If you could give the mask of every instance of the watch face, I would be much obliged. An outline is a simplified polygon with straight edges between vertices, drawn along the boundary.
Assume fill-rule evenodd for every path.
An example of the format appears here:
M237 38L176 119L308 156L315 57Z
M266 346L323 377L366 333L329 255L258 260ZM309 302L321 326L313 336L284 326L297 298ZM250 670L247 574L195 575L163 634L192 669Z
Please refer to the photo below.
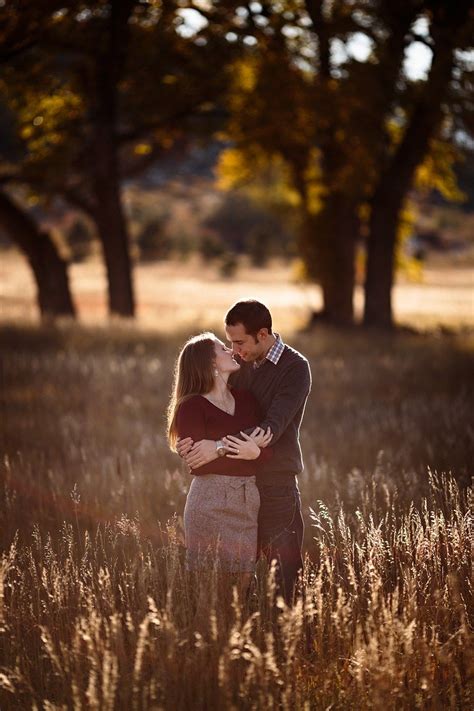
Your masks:
M221 457L225 456L225 447L219 447L217 450L218 455Z

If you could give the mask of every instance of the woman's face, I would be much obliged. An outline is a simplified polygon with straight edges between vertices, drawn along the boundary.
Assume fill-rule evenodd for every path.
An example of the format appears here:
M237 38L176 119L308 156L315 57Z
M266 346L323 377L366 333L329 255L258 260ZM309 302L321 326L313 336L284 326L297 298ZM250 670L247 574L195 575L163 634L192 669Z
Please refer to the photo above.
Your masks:
M215 367L222 373L231 373L240 369L240 364L234 359L232 349L226 347L224 343L217 339L216 339L214 347L215 357Z

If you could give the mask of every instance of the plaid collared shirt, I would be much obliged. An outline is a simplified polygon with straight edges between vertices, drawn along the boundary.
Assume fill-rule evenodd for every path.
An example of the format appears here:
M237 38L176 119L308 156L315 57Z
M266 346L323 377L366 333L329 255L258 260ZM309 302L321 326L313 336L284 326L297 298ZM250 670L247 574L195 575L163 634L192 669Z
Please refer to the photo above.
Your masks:
M260 367L264 361L264 360L268 360L276 365L278 362L283 352L284 348L284 344L279 334L278 333L274 333L276 340L274 344L270 349L266 355L265 359L258 364L255 360L253 364L254 368Z

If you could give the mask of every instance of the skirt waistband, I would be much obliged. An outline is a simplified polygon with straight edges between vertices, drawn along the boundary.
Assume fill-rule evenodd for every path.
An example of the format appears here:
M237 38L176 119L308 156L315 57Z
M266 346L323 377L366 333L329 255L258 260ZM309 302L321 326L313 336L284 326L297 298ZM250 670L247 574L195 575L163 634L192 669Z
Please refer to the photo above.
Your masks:
M238 489L242 487L256 487L256 479L255 475L247 476L217 475L219 474L208 474L195 477L193 486L200 488L204 487L211 490L234 489Z
M240 475L236 476L231 475L211 474L207 474L203 475L199 475L194 477L195 480L200 481L206 481L208 480L225 482L240 481L251 481L255 482L257 476L253 475L244 476Z

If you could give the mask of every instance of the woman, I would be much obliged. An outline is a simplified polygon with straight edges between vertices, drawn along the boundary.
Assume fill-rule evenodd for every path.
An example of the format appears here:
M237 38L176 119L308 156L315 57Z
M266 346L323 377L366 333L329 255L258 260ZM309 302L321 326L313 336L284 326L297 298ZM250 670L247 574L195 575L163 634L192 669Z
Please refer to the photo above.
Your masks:
M259 461L271 457L271 450L266 448L273 436L256 427L250 436L241 431L256 426L261 418L257 402L250 392L228 388L228 377L240 368L229 349L212 333L204 333L190 339L181 350L176 366L173 392L168 413L168 434L171 448L175 449L177 438L191 437L195 441L206 439L216 440L220 456L213 461L192 471L194 476L188 493L184 514L184 521L188 569L198 569L205 564L204 556L209 555L217 559L220 571L242 574L242 584L249 580L254 571L257 548L257 521L260 497L254 480ZM225 446L220 441L227 436ZM239 437L233 436L240 431Z

